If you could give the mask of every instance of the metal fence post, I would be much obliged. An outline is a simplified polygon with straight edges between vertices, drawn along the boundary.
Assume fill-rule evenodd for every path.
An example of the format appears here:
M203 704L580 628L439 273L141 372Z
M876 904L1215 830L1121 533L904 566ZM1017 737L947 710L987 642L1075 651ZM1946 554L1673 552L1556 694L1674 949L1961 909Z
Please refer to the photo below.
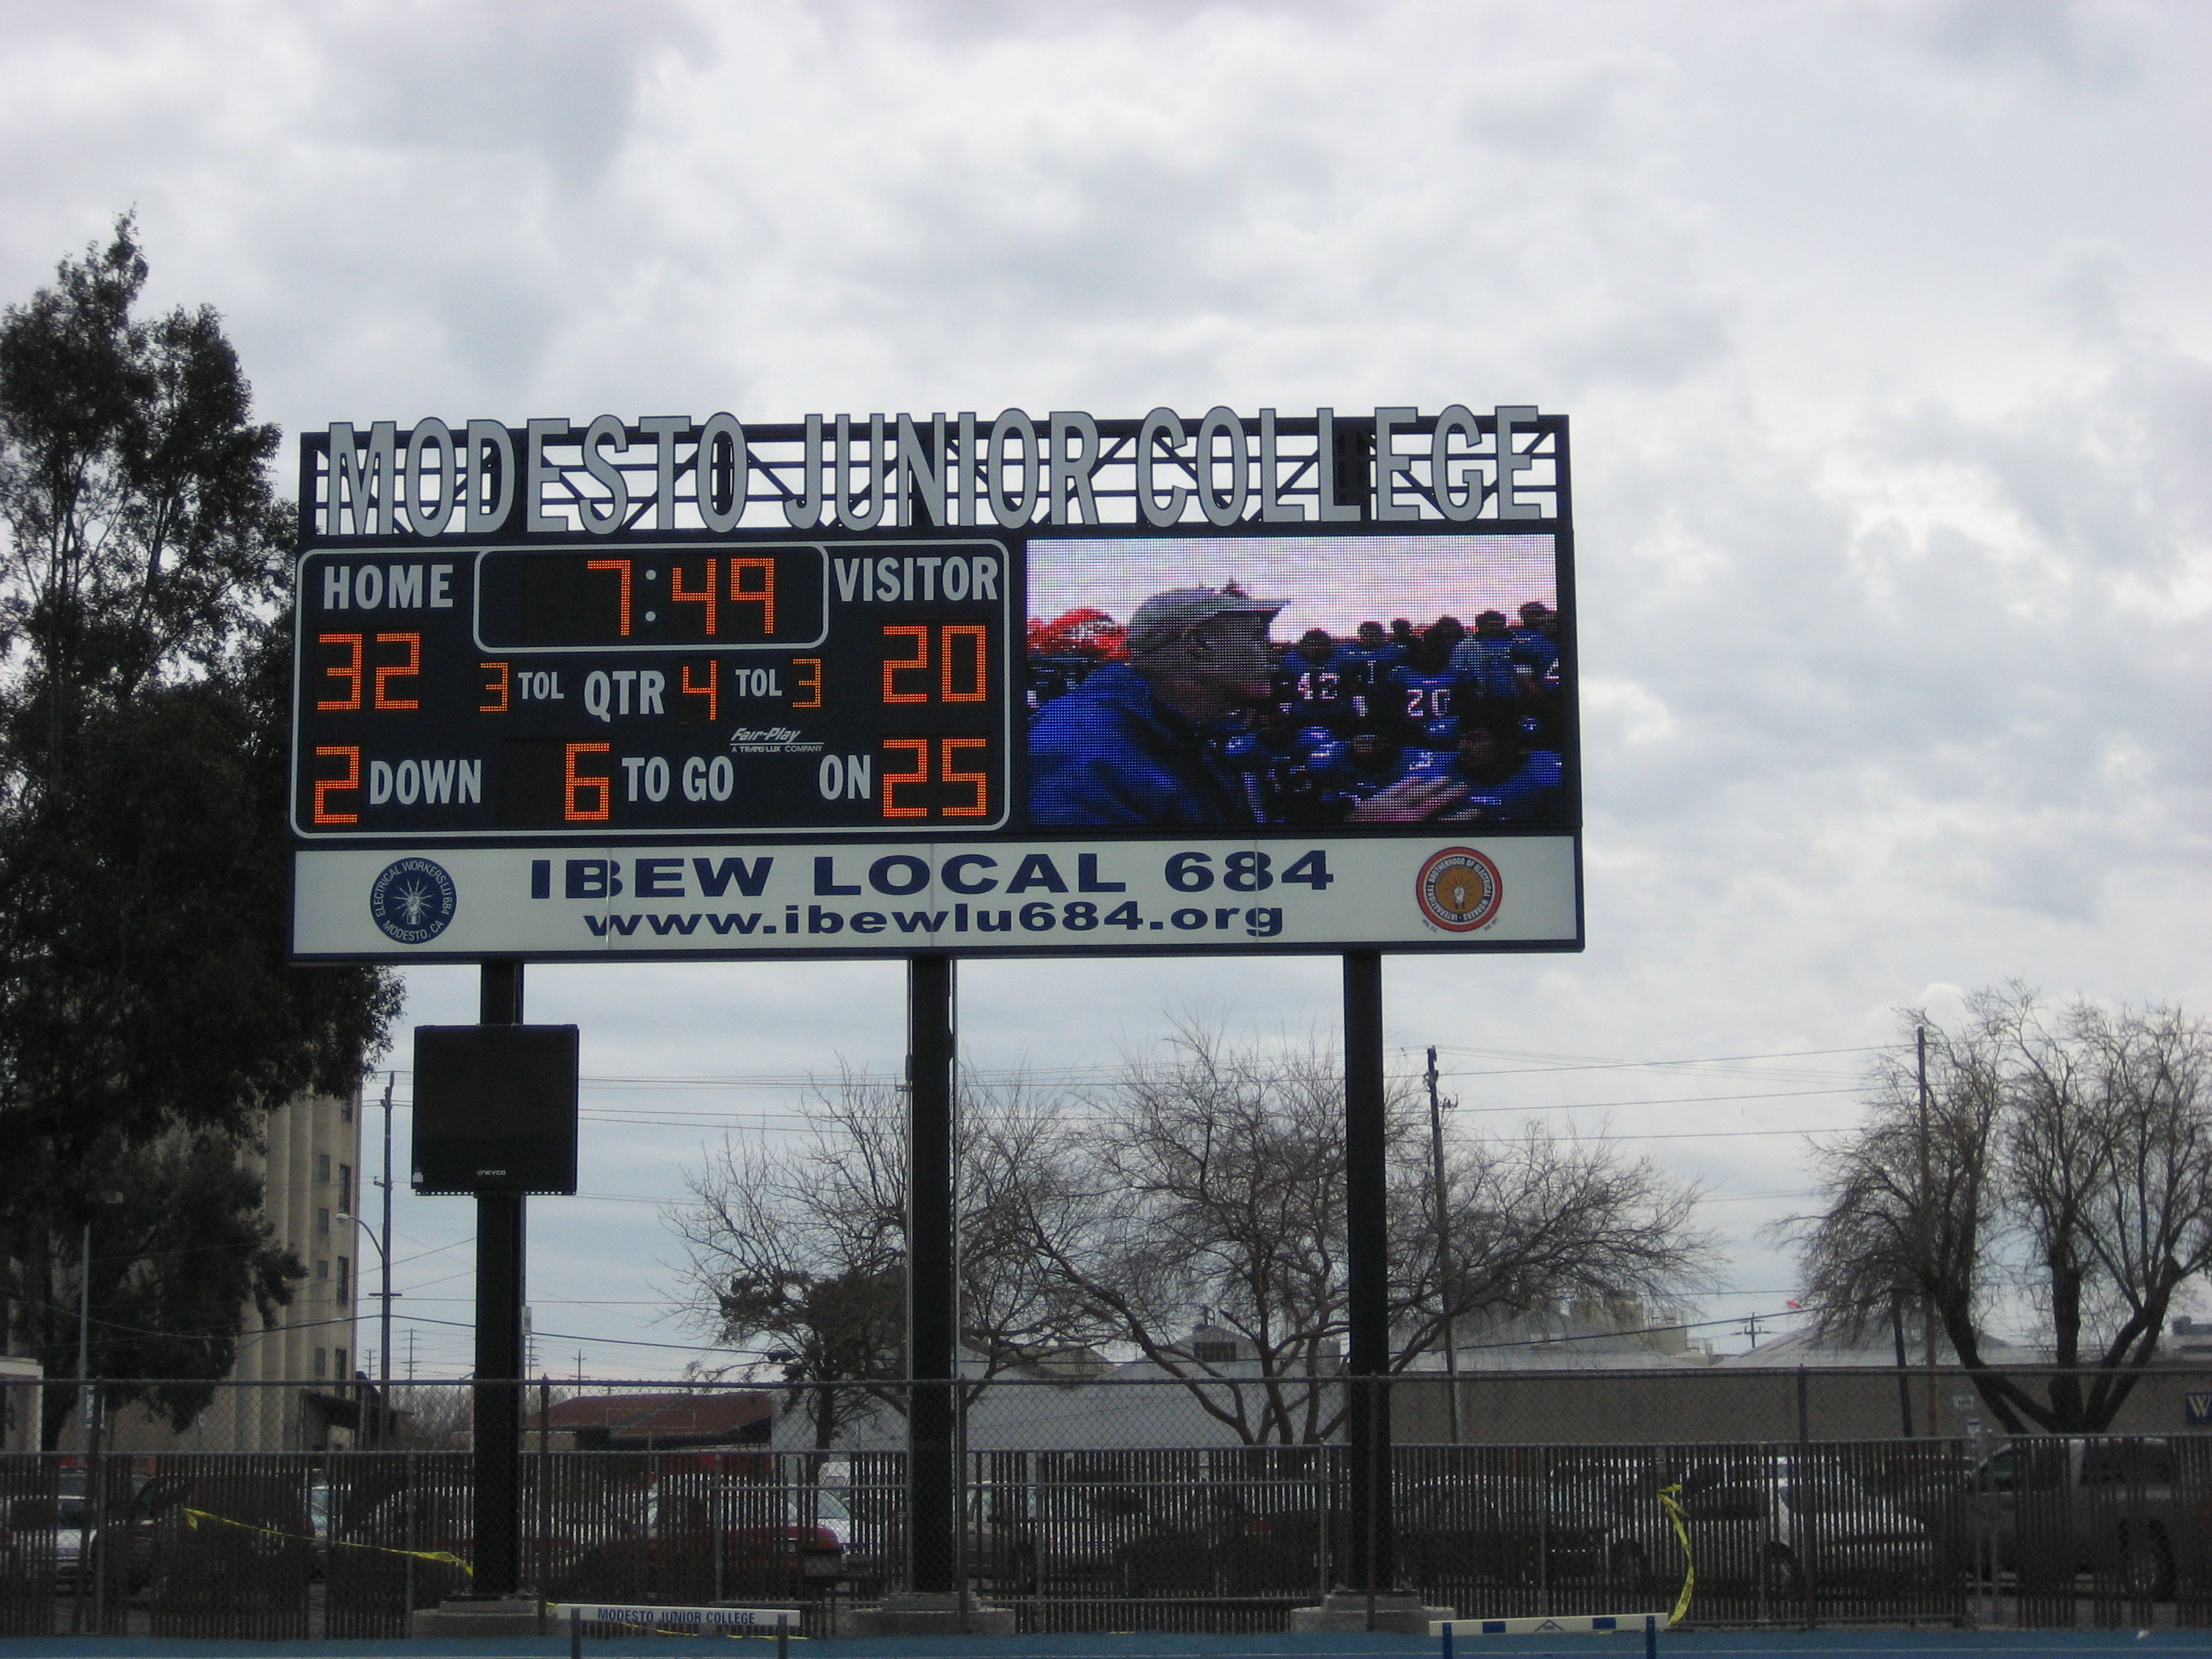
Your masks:
M955 1206L955 968L951 957L917 956L909 961L908 1224L908 1326L909 1376L908 1487L908 1586L914 1593L947 1594L955 1589L959 1521L953 1379L957 1376L957 1247Z
M520 1589L521 1425L526 1199L518 1192L480 1192L477 1198L477 1232L473 1447L475 1575L469 1592L472 1600L510 1597ZM481 1024L520 1024L523 1018L523 963L487 961L481 968Z
M1384 1381L1390 1369L1387 1153L1383 1040L1382 964L1379 951L1354 951L1342 957L1345 1040L1347 1327L1346 1370L1352 1380L1347 1440L1353 1455L1352 1517L1355 1539L1353 1589L1365 1591L1371 1597L1395 1588L1390 1506L1391 1403Z

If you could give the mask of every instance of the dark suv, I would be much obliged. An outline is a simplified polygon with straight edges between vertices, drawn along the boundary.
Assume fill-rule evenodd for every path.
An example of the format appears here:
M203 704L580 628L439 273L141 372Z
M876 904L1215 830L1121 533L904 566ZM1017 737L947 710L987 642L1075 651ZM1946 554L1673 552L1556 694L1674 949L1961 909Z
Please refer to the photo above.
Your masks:
M1981 1534L1995 1547L1996 1571L2067 1580L2081 1572L2109 1576L2131 1600L2169 1599L2175 1591L2177 1550L2189 1533L2176 1495L2172 1448L2164 1437L2025 1437L2014 1439L1984 1460L1971 1476L1966 1504Z

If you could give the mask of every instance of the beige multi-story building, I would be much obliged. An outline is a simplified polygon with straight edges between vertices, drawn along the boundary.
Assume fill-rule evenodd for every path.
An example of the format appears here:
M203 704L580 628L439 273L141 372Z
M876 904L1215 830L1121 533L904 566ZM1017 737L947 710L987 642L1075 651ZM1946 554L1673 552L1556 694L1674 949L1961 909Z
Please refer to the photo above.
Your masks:
M191 1428L181 1433L137 1407L117 1416L109 1443L118 1449L277 1451L324 1449L351 1443L362 1395L349 1384L362 1364L357 1337L362 1256L376 1251L356 1223L364 1182L360 1153L362 1103L358 1090L350 1097L301 1096L269 1115L265 1130L266 1152L245 1155L264 1181L264 1207L276 1243L291 1249L307 1270L289 1305L266 1325L251 1304L245 1310L233 1382L250 1386L218 1387L216 1400Z

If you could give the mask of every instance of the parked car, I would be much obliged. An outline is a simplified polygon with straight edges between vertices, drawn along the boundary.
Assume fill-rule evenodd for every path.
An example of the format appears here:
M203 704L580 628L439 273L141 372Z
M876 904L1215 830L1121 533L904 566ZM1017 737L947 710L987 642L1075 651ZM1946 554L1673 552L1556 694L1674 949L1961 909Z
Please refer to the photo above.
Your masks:
M156 1594L179 1606L246 1599L281 1605L297 1594L319 1570L322 1556L313 1530L306 1483L292 1474L201 1468L158 1475L141 1486L133 1498L131 1526L134 1565L143 1558L145 1578L156 1583Z
M42 1555L58 1588L73 1595L81 1577L88 1588L98 1572L102 1554L106 1553L111 1571L122 1576L109 1580L109 1589L126 1594L143 1588L150 1582L153 1553L150 1523L143 1510L144 1483L134 1481L130 1488L113 1494L117 1512L102 1522L81 1474L63 1476L55 1498L19 1497L12 1500L0 1525L0 1548ZM27 1559L21 1570L36 1571Z
M1838 1459L1820 1455L1778 1454L1697 1464L1682 1473L1679 1500L1699 1585L1784 1599L1802 1594L1809 1571L1823 1587L1877 1587L1934 1581L1941 1568L1935 1539L1927 1523L1895 1498L1873 1492ZM1627 1516L1645 1559L1662 1583L1676 1582L1684 1569L1680 1543L1654 1486L1626 1497Z
M83 1545L85 1500L81 1489L56 1497L30 1496L13 1498L0 1524L0 1549L6 1551L7 1577L31 1581L45 1577L61 1588L75 1585Z
M1435 1480L1403 1489L1396 1496L1396 1543L1399 1565L1419 1583L1459 1577L1516 1585L1570 1582L1613 1582L1626 1589L1643 1588L1650 1578L1649 1553L1618 1505L1571 1483L1526 1477Z
M854 1532L850 1512L839 1492L817 1487L731 1480L703 1487L656 1483L606 1493L588 1507L576 1504L556 1517L540 1544L549 1579L566 1594L613 1594L651 1599L738 1601L820 1597L846 1576L846 1553Z
M1054 1529L1066 1545L1074 1530L1065 1526L1054 1529L1030 1512L1028 1488L1012 1486L1001 1489L988 1482L968 1488L963 1506L963 1526L957 1543L959 1567L974 1592L987 1595L1030 1595L1036 1593L1042 1583L1042 1530ZM863 1516L854 1526L844 1562L845 1578L856 1595L872 1596L907 1577L907 1537L902 1503L867 1506L884 1511L879 1520ZM1065 1571L1070 1563L1060 1558L1054 1564Z
M2169 1600L2176 1591L2177 1543L2190 1535L2175 1491L2172 1449L2163 1437L2035 1437L2014 1439L1984 1460L1969 1478L1965 1510L1984 1547L1993 1547L1997 1571L2066 1576L2088 1571L2111 1575L2131 1600Z
M1146 1507L1114 1553L1114 1581L1122 1595L1140 1599L1160 1595L1250 1596L1321 1592L1326 1589L1341 1551L1344 1516L1328 1515L1323 1485L1312 1476L1249 1476L1211 1470L1201 1479L1145 1488Z

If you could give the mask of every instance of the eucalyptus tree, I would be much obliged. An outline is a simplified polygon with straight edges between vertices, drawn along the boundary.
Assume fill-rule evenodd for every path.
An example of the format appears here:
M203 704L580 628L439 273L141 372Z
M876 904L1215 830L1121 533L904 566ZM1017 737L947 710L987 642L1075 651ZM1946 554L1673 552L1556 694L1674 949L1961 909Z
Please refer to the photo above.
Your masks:
M101 1192L135 1194L200 1170L209 1199L240 1225L218 1231L237 1268L210 1311L150 1347L146 1326L95 1320L103 1369L149 1363L177 1376L215 1376L227 1368L244 1303L284 1295L285 1265L265 1258L258 1183L219 1177L182 1150L216 1145L220 1164L257 1138L267 1111L303 1090L349 1091L397 1012L396 982L370 969L297 969L288 963L286 794L290 518L269 482L280 435L252 416L251 389L216 311L205 307L140 314L149 267L127 216L106 241L60 264L55 283L0 313L0 1259L16 1340L46 1358L48 1376L74 1376L80 1230ZM131 1260L116 1294L172 1284L178 1307L204 1298L181 1287L193 1245Z

